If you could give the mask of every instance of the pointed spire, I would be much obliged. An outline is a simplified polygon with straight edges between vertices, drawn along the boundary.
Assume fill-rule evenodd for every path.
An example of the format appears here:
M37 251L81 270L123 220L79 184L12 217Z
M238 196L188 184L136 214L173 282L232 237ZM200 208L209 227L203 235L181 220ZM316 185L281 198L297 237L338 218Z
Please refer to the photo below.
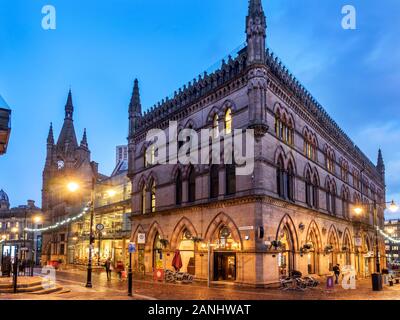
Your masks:
M133 115L135 113L139 115L141 114L141 105L139 88L139 84L138 79L135 79L134 81L134 85L130 103L129 106L129 113Z
M72 121L74 108L73 106L72 97L72 93L70 88L69 91L67 101L65 107L65 118L67 119L71 119Z
M68 95L67 101L65 107L65 117L63 126L57 142L57 147L63 150L70 149L72 150L78 146L77 140L74 127L73 120L73 112L74 108L73 106L71 89L70 88Z
M86 128L85 127L83 137L81 141L80 146L87 149L88 147L87 136L86 132Z
M260 63L265 63L266 37L266 19L262 5L262 0L249 0L249 4L248 15L246 18L246 26L247 44L248 62L251 63L257 62Z
M47 144L50 145L54 145L54 139L53 128L52 123L50 123L50 127L47 139Z
M385 167L384 162L381 149L380 150L379 148L378 153L377 168L379 169L383 169L384 171Z

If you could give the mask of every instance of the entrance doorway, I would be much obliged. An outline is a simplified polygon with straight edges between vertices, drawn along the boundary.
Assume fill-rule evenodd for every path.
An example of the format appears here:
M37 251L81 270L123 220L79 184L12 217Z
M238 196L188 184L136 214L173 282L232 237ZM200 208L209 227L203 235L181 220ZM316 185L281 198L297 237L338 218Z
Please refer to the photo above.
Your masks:
M236 252L214 252L214 281L236 281Z

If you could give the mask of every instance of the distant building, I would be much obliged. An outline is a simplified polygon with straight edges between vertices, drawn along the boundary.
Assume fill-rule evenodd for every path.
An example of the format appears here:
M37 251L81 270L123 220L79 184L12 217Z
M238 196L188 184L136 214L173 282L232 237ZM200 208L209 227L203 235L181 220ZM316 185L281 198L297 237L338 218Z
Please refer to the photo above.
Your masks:
M0 155L2 155L6 153L7 148L11 130L11 111L9 107L0 94Z
M116 146L116 164L117 164L122 161L127 161L128 159L128 149L127 145Z
M399 266L400 264L400 245L399 243L395 243L389 240L390 239L385 239L385 247L386 255L388 266ZM386 234L395 239L399 239L400 235L400 220L398 219L391 219L385 221L384 230Z
M14 208L10 208L10 204L8 196L3 190L0 190L0 237L1 259L6 255L11 255L12 257L19 256L20 259L25 259L34 260L38 264L40 263L41 251L42 237L40 232L34 232L24 231L25 228L36 229L41 228L42 222L35 218L41 217L41 209L35 206L35 202L32 200L28 200L26 205L21 205ZM22 251L24 247L28 249L26 251Z

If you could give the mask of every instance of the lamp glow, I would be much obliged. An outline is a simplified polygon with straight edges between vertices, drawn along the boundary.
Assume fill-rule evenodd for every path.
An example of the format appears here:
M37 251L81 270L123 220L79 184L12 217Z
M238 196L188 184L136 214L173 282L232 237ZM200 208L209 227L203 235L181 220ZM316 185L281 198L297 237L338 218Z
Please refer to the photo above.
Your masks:
M361 207L356 207L354 210L354 212L358 215L360 215L362 212L363 211Z
M394 201L393 199L389 207L389 210L394 213L395 212L397 212L398 208L398 207Z
M79 189L79 185L75 182L72 182L68 183L67 187L70 192L75 192Z
M107 195L110 197L114 197L116 195L116 191L112 189L108 189L110 190L107 190Z

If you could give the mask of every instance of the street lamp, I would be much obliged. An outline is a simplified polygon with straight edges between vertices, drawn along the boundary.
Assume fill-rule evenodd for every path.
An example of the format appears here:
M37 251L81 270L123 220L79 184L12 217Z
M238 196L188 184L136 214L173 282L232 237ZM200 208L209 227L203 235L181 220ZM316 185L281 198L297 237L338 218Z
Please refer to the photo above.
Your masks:
M373 226L375 229L375 253L376 269L376 273L372 275L373 286L373 290L379 291L382 290L382 280L380 272L381 272L379 254L378 228L377 203L374 199L373 204ZM393 212L397 211L398 207L393 200L389 202L380 203L378 204L386 207L387 204L390 204L389 209ZM371 204L363 204L358 206L354 208L354 211L359 217L363 211L362 206L367 206L369 210ZM376 289L374 286L375 281L378 282L378 286Z
M90 221L89 244L89 253L87 271L87 277L86 288L92 288L92 251L94 244L95 239L94 234L94 217L95 195L95 178L96 177L92 176L91 183L90 217ZM73 181L72 181L67 184L67 188L70 192L75 193L80 189L80 185ZM106 192L110 195L111 194L115 195L117 193L111 189Z

